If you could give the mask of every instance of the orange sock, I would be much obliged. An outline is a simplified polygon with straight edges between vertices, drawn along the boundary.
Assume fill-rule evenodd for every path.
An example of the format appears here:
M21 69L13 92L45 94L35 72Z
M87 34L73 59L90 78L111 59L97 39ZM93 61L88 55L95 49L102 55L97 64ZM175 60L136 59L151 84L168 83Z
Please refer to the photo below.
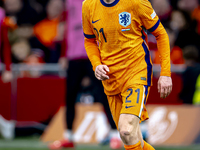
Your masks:
M143 150L155 150L152 146L145 141L144 140L144 145Z
M124 145L125 150L143 150L141 144L140 140L137 144L133 145Z

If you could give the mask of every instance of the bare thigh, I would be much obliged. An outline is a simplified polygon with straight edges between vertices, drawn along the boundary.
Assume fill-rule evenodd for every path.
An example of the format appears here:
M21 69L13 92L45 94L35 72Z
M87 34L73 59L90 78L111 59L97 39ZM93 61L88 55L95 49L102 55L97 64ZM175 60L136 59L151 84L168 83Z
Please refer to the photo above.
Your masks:
M119 118L119 129L120 135L124 144L129 145L133 145L139 142L140 141L142 136L138 134L140 131L139 124L140 120L137 116L130 114L121 114Z

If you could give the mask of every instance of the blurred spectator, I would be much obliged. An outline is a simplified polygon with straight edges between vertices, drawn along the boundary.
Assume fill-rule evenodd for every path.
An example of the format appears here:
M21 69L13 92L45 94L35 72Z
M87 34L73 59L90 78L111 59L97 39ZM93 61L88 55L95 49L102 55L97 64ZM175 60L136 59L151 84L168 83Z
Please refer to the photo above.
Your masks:
M11 50L14 58L12 59L14 59L14 63L20 63L24 62L26 58L30 55L31 49L29 44L27 40L23 39L17 39L19 40L15 41L15 43L13 43Z
M15 17L13 16L17 16L17 13L19 13L23 6L23 4L21 0L4 0L4 5L7 15Z
M38 14L39 18L37 19L42 20L46 18L46 6L49 0L26 0L27 3L33 8L35 9L33 10L37 10L36 11L39 15Z
M179 10L174 10L171 15L170 26L176 33L177 35L177 39L175 43L175 45L180 46L178 47L183 48L188 45L194 45L198 47L200 47L200 42L199 44L200 38L200 36L196 33L194 25L194 23L191 18L189 14L185 11Z
M169 0L151 0L152 5L155 11L159 17L159 18L164 26L167 25L168 22L170 18L171 9L170 2Z
M57 63L60 56L61 50L61 43L63 39L64 35L64 23L62 19L63 15L64 8L64 4L62 0L50 0L47 5L46 11L47 13L47 18L41 21L34 26L34 33L39 41L37 42L38 41L33 42L33 46L36 48L39 48L43 50L44 52L44 59L46 63Z
M25 24L30 24L32 25L38 22L40 19L39 15L35 9L31 7L30 3L28 1L18 0L4 0L4 5L6 12L6 16L9 18L18 25Z
M4 0L4 4L7 16L11 17L15 20L18 25L25 24L31 24L31 25L35 24L40 20L40 16L38 12L30 5L29 1L25 0Z
M1 34L0 39L0 49L1 47L0 54L0 63L1 61L5 63L5 69L2 73L2 81L5 82L9 82L11 81L13 77L10 66L11 64L11 51L9 42L8 37L8 28L3 20L5 19L5 11L0 6L0 36Z
M33 25L38 21L38 13L31 6L29 2L30 1L14 0L6 0L4 1L4 5L6 12L7 16L4 20L5 23L8 28L8 32L9 42L12 48L12 62L14 63L18 63L25 62L25 60L28 56L32 54L32 48L30 42L33 37L34 37L33 30Z
M12 45L12 46L11 50L13 55L13 63L24 63L34 66L32 65L37 65L43 63L43 62L40 56L43 54L36 55L38 54L36 49L31 49L30 45L27 39L23 38L21 38L17 40ZM21 71L20 74L21 77L39 77L40 75L40 73L38 71L34 70L33 72L29 71Z
M178 32L179 31L187 29L190 27L191 20L190 16L187 12L180 10L174 10L171 15L170 26L172 29Z
M183 54L185 61L186 69L182 76L183 80L183 88L180 94L180 98L184 101L182 102L185 103L192 104L193 102L193 98L195 90L196 82L197 84L197 79L200 74L200 65L197 61L199 53L198 48L193 45L188 45L190 46L186 46L183 50Z
M196 7L192 13L192 18L197 21L197 32L200 36L200 5L197 6L199 7Z
M182 10L189 12L187 13L192 13L195 8L198 7L198 0L179 0L178 3L178 8Z
M167 33L168 33L170 45L170 51L171 49L170 56L172 65L173 64L184 64L184 61L182 51L180 47L174 45L176 40L176 33L172 30L170 28L166 28ZM156 64L160 64L160 57L158 51L156 51L154 56L153 63Z
M195 92L194 93L193 100L193 104L196 105L200 105L200 74L197 79L195 88L196 88Z

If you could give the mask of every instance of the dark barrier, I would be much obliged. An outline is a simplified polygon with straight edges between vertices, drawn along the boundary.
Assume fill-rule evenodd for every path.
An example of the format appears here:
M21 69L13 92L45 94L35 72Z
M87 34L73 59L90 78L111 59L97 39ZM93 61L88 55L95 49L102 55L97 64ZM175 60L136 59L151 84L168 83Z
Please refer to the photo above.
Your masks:
M0 79L0 114L7 119L12 119L20 121L33 121L42 122L48 119L53 116L60 106L64 103L65 99L65 82L66 82L65 78L61 78L57 76L45 76L38 78L18 78L15 82L4 84ZM182 103L179 98L179 93L181 89L181 79L179 75L174 74L172 75L173 83L173 90L169 97L165 99L160 99L160 97L157 88L157 84L158 78L153 78L153 85L151 88L147 104L180 104ZM12 89L11 87L12 84Z

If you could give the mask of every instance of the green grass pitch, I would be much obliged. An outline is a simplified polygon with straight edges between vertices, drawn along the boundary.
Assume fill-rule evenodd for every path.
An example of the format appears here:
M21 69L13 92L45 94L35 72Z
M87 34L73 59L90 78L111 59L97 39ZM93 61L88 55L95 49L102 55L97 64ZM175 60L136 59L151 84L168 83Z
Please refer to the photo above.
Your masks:
M47 144L41 142L37 139L28 139L30 138L24 139L25 138L21 139L17 139L10 141L6 141L2 139L0 139L0 150L48 150ZM110 150L109 146L91 145L76 145L76 148L74 149L66 149L69 150ZM156 150L200 150L200 145L193 145L185 147L176 146L170 147L171 146L163 147L155 147ZM124 148L120 149L118 150L124 150Z

